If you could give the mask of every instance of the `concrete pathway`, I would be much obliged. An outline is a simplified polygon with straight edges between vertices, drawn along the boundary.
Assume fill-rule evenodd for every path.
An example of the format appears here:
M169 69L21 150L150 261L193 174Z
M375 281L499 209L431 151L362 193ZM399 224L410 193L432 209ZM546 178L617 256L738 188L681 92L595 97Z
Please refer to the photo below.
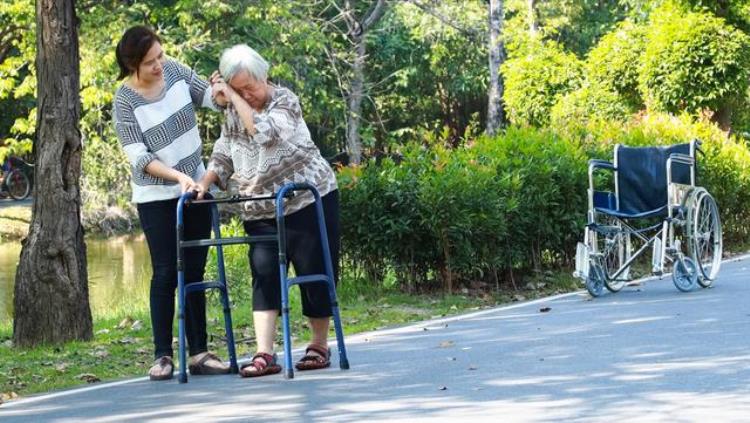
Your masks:
M0 422L73 422L212 421L335 422L344 421L563 422L748 422L750 418L750 259L725 263L715 288L678 293L668 277L592 300L584 293L575 293L399 328L349 337L347 344L352 370L339 371L336 361L331 369L311 373L297 372L294 380L285 380L279 375L256 379L242 379L236 376L192 377L186 386L173 381L154 383L141 378L17 400L0 406Z

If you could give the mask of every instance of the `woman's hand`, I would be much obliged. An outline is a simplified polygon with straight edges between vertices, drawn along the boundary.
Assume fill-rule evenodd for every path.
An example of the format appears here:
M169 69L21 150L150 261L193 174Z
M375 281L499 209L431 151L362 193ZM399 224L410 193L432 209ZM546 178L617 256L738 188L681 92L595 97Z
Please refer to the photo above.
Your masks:
M207 180L207 179L204 175L204 178L195 185L194 190L196 193L196 199L200 200L203 199L206 193L209 192L210 188L211 182Z
M212 93L214 100L219 106L224 107L229 103L229 98L226 94L225 89L228 86L224 80L221 76L218 71L214 71L210 78L210 82L212 90Z
M178 177L177 181L180 185L181 189L181 193L185 194L184 193L197 190L195 181L190 177L182 173Z

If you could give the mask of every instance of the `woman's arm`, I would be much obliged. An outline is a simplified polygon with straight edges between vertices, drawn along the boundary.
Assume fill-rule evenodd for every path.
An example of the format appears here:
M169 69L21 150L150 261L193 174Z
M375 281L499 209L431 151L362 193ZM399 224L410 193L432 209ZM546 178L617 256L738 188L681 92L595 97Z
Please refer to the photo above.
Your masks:
M189 191L195 182L190 177L165 165L158 160L157 156L150 151L144 142L142 131L138 125L131 107L123 99L115 98L114 117L116 133L134 173L148 174L155 177L179 183L183 192Z
M145 168L146 172L153 176L167 180L178 182L181 188L181 192L184 193L198 188L193 179L189 176L172 168L167 166L157 159L155 159L148 163Z

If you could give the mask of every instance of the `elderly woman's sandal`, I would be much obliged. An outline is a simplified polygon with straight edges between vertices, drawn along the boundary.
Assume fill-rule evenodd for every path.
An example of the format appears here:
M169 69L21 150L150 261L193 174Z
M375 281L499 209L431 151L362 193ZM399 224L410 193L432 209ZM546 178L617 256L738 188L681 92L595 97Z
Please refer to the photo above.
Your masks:
M167 356L163 356L154 361L153 365L149 370L149 377L151 381L166 380L173 378L174 366L171 357Z
M219 357L212 353L208 352L204 352L191 357L190 358L188 368L191 375L212 375L227 374L230 370L229 366L222 361Z
M254 355L249 363L242 365L239 371L240 377L256 377L274 374L281 372L282 368L281 366L277 364L277 358L276 354L271 355L271 354L261 352Z
M330 349L321 345L313 344L309 344L305 351L305 355L300 360L296 362L295 367L296 369L301 371L308 370L313 370L326 368L330 366ZM316 354L311 354L312 352Z

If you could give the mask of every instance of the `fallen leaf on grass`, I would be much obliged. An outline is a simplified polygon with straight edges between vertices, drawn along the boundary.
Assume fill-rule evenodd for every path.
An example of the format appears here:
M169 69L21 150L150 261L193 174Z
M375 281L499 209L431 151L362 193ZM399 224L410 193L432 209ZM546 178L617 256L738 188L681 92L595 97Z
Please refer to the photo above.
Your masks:
M77 376L76 375L76 379L82 380L87 382L88 383L92 383L99 382L100 380L96 375L88 373L84 373L86 374L81 374Z
M143 328L143 324L142 321L138 320L134 322L133 322L130 329L134 331L137 331L142 329Z
M55 367L56 370L60 372L65 372L67 369L69 365L68 363L61 363L56 366Z
M124 328L132 326L132 325L134 322L134 320L129 316L127 317L125 317L116 327L116 329L124 329Z

